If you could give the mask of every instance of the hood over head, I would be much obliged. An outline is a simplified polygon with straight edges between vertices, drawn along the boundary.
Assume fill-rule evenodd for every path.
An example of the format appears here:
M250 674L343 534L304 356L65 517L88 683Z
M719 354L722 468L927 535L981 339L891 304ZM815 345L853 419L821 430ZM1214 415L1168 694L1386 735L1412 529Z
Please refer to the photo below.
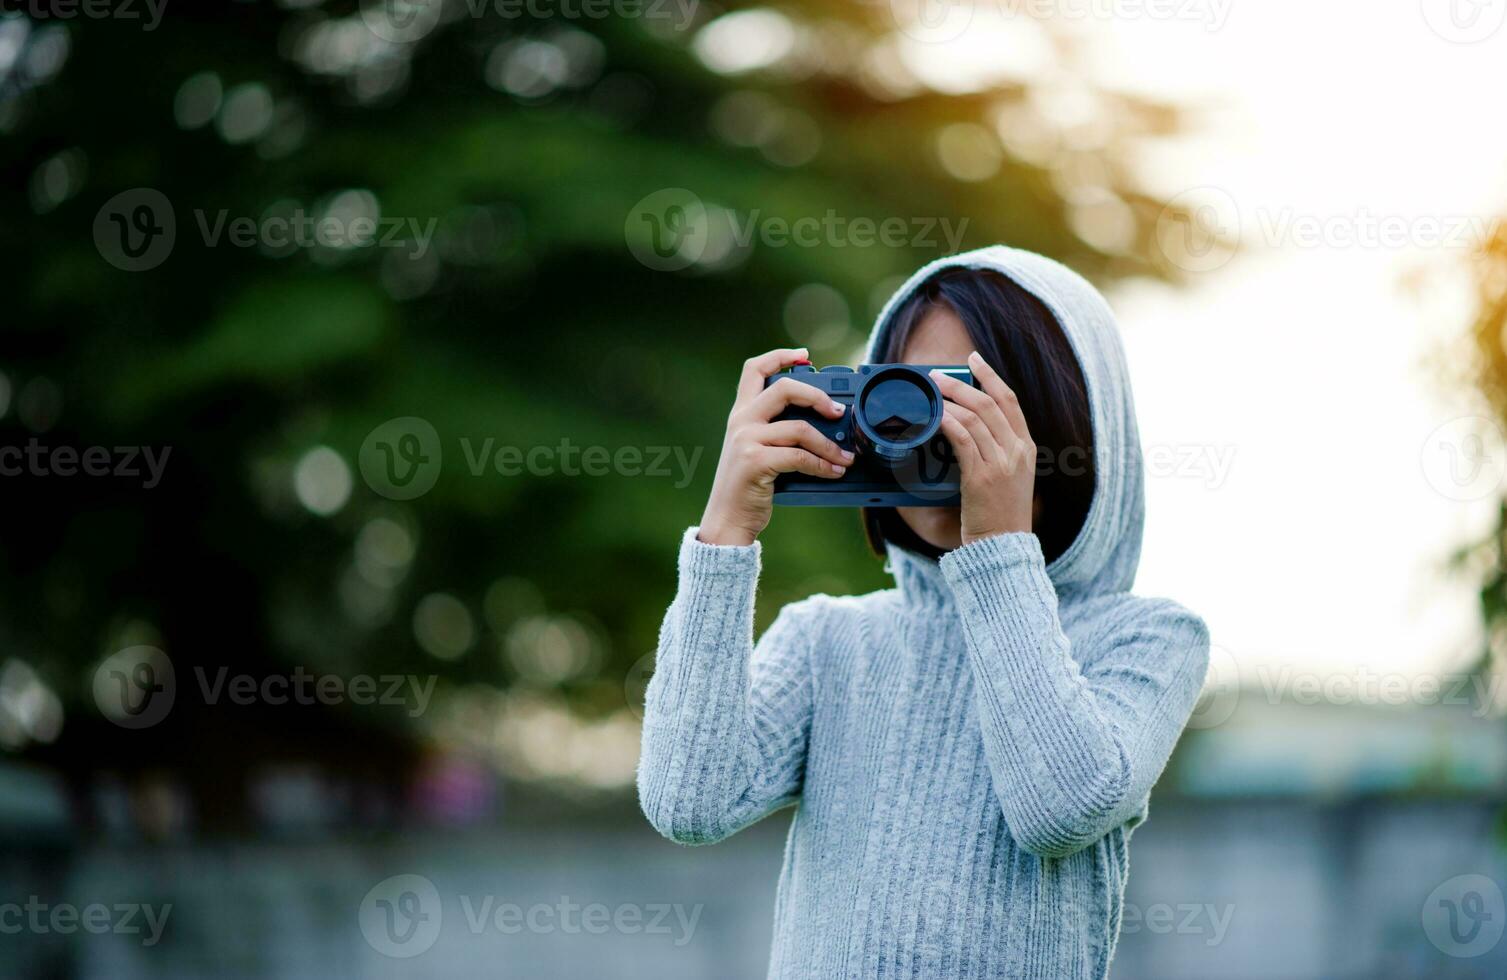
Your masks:
M1096 467L1096 485L1084 526L1068 549L1048 565L1047 573L1059 592L1083 595L1128 591L1133 583L1140 553L1144 515L1144 480L1139 438L1125 356L1117 324L1107 302L1089 282L1060 263L1027 251L996 245L939 259L918 270L891 296L877 319L868 344L866 362L873 362L896 308L926 280L941 270L955 267L994 270L1035 296L1050 310L1062 328L1076 356L1087 387Z

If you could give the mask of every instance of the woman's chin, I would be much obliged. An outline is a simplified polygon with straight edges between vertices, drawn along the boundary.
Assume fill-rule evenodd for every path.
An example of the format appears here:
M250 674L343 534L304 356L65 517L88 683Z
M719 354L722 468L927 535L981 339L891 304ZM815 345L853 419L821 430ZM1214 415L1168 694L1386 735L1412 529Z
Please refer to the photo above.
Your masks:
M896 508L899 515L917 536L933 547L943 551L951 551L961 546L960 508Z

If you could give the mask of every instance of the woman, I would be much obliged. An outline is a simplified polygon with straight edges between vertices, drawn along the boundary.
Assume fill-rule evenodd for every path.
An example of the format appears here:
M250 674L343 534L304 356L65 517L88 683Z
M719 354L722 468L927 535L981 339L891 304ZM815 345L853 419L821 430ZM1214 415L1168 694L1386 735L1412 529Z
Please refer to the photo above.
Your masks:
M980 389L936 376L948 403L942 428L962 465L961 507L867 512L870 540L886 551L898 588L858 597L817 596L786 606L755 647L751 625L759 566L757 535L769 521L773 477L784 470L838 476L850 458L804 422L771 422L788 405L809 406L837 418L842 408L813 387L792 381L764 388L765 378L802 358L804 351L775 351L747 362L706 512L681 544L679 589L665 619L647 703L639 781L642 808L659 832L685 844L715 843L784 805L798 803L780 876L771 978L1101 978L1107 975L1119 931L1130 833L1146 817L1148 796L1194 706L1207 667L1208 633L1199 618L1170 601L1131 596L1143 525L1143 482L1133 405L1120 340L1108 305L1087 282L1050 259L996 246L944 259L919 270L889 301L869 342L868 361L970 365Z

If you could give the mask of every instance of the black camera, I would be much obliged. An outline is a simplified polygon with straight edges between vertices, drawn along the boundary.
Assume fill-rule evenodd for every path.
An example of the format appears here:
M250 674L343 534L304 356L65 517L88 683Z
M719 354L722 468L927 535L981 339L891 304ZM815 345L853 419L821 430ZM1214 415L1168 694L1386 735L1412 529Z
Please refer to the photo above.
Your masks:
M799 473L784 473L775 478L774 503L787 505L852 507L867 506L957 506L960 502L960 473L950 445L940 431L944 398L929 373L936 369L973 386L972 372L965 366L885 364L815 368L806 363L766 379L765 387L787 377L818 388L846 407L843 415L834 421L809 408L790 406L778 418L804 420L856 457L843 476L835 479L818 478Z

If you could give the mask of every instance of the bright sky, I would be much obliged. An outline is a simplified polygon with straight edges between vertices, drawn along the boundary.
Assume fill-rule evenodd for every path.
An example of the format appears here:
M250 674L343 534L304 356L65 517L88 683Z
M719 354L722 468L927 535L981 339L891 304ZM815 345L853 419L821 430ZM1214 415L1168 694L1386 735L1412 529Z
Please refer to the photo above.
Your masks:
M1466 417L1479 409L1436 371L1473 312L1466 257L1507 207L1507 133L1498 104L1507 87L1507 0L888 0L900 26L898 58L916 77L942 92L978 91L1004 78L1025 82L1060 113L1083 108L1053 71L1057 54L1026 11L1083 39L1095 84L1142 92L1193 110L1195 132L1137 162L1146 189L1205 211L1246 246L1233 260L1196 272L1191 289L1129 283L1111 295L1126 331L1148 459L1148 536L1138 588L1181 600L1209 619L1221 682L1235 669L1254 684L1285 667L1323 677L1434 674L1466 666L1480 642L1473 581L1445 570L1455 547L1485 534L1507 475L1507 444L1470 442ZM779 58L796 36L779 14L755 11L730 14L698 36L697 52L717 70L743 71ZM1423 274L1431 288L1404 289Z
M1475 44L1452 43L1430 28L1425 14L1449 30L1482 33L1507 16L1507 0L1454 0L1459 20L1449 21L1451 0L1399 0L1389 3L1229 0L1225 25L1124 17L1099 23L1097 57L1106 81L1209 107L1210 130L1180 146L1158 170L1158 190L1171 195L1194 188L1236 217L1254 248L1216 271L1195 276L1190 291L1134 286L1112 296L1128 336L1145 444L1232 451L1226 480L1165 476L1149 481L1149 532L1138 590L1174 596L1207 617L1215 639L1246 675L1283 666L1324 674L1357 668L1411 674L1457 667L1479 633L1470 581L1449 579L1441 569L1452 547L1489 527L1492 500L1454 501L1437 490L1448 450L1427 440L1434 430L1472 410L1429 369L1468 322L1462 247L1313 244L1274 230L1286 219L1336 219L1335 228L1356 228L1358 216L1404 218L1412 229L1451 228L1466 216L1507 215L1507 136L1497 100L1507 89L1507 26ZM1400 287L1404 275L1420 269L1440 272L1452 288L1415 298ZM1476 489L1489 488L1507 465L1497 449Z

